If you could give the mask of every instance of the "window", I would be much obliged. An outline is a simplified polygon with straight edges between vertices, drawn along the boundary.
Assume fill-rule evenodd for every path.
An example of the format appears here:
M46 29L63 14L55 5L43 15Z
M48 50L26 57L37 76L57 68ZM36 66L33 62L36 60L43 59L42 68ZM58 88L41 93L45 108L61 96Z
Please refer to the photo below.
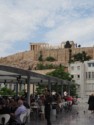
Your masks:
M77 75L78 80L80 77L80 75Z
M71 75L72 78L74 78L74 75Z
M94 67L94 63L88 63L88 67Z
M93 68L94 67L94 63L92 63Z
M94 79L94 72L86 72L86 79Z
M88 72L88 76L90 80L90 72Z
M91 76L91 72L88 72L88 77L90 80Z

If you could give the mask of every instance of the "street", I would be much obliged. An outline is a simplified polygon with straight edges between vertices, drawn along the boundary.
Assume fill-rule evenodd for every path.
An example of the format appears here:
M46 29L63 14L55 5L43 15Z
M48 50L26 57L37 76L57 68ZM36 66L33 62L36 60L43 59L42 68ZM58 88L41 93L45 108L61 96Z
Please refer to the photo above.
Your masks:
M93 114L89 111L88 110L88 106L87 101L83 101L83 100L79 102L78 105L73 105L72 111L66 112L62 111L62 113L59 113L57 116L56 120L51 119L52 123L52 125L94 125L94 114ZM43 122L41 119L41 121L38 119L34 120L31 120L30 124L29 122L28 125L32 124L33 125L46 125L46 121L44 120Z

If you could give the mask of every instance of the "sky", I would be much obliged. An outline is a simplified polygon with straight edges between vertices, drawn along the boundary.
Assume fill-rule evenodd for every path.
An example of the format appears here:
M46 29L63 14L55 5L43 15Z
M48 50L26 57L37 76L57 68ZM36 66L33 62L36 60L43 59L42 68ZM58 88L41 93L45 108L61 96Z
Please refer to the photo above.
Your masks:
M79 43L82 47L89 46L87 47L94 46L94 0L0 0L0 57L5 57L19 52L28 51L30 43L37 42L45 42L50 44L51 45L60 45L62 41L63 42L68 41L73 41L77 44L79 45Z

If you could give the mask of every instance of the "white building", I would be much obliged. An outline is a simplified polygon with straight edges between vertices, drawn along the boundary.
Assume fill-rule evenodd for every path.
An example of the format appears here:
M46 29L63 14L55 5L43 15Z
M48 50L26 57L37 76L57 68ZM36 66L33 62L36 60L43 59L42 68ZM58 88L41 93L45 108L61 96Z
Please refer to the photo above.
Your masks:
M69 68L69 72L72 76L73 80L75 80L75 84L76 83L79 85L78 90L78 95L83 98L84 97L86 97L92 93L94 93L94 60L89 60L91 61L85 61L84 63L78 62L77 62L70 64Z

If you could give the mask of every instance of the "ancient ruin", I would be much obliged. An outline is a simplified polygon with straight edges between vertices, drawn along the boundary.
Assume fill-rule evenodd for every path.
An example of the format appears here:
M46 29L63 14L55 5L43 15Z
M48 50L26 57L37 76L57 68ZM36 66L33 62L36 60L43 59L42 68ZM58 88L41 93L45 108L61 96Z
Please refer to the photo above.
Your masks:
M0 64L13 66L21 68L28 69L30 67L32 69L33 69L37 66L35 65L40 61L38 60L40 55L42 55L43 61L43 63L48 62L44 60L46 59L46 58L50 56L55 58L55 60L57 60L52 63L59 64L68 65L69 59L70 49L71 51L71 57L74 54L76 54L80 52L85 51L90 56L91 56L92 59L94 59L94 47L81 47L81 46L76 44L72 41L68 41L64 42L60 42L62 43L58 46L51 46L47 43L43 42L45 43L40 42L36 43L30 43L30 50L14 54L15 55L11 55L3 58L0 58Z

